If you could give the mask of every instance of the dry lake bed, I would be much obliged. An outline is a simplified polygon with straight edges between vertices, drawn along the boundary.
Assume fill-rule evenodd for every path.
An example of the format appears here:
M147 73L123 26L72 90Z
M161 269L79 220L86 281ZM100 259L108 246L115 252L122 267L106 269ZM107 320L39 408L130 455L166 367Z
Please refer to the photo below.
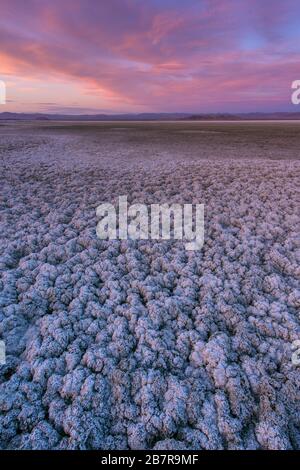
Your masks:
M6 349L6 364L0 365L0 449L300 449L300 353L300 289L299 213L300 161L300 122L0 122L0 271L0 337ZM188 252L181 241L130 240L103 241L96 237L96 207L102 202L115 203L120 195L127 195L129 203L205 203L205 238L202 250Z

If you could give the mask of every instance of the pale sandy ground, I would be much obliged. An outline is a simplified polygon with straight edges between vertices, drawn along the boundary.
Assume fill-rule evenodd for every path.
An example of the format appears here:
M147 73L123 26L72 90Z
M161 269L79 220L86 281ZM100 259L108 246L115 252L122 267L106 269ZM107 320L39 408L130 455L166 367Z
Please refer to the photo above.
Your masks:
M0 367L0 446L4 449L139 449L300 449L300 370L291 360L293 341L300 339L299 244L300 123L13 123L0 123L1 230L0 335L7 347L7 365ZM119 195L128 195L129 202L205 203L205 245L200 252L187 252L180 241L105 242L97 239L95 208L103 201L115 203Z

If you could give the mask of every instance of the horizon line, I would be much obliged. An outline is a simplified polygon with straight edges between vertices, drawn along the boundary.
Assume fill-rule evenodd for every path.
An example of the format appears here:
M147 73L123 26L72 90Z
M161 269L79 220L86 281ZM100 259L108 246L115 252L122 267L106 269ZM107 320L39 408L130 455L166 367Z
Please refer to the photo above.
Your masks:
M168 112L164 111L158 112L125 112L107 113L103 112L85 113L79 113L73 114L61 112L41 112L27 111L23 112L5 111L0 112L0 116L5 115L15 115L20 116L24 115L41 116L68 116L73 117L88 116L92 117L103 116L111 117L116 116L141 116L145 115L154 116L167 116L174 115L191 117L204 116L234 116L257 115L300 115L300 110L298 111L254 111L232 112L228 111L212 112L188 112L184 111Z

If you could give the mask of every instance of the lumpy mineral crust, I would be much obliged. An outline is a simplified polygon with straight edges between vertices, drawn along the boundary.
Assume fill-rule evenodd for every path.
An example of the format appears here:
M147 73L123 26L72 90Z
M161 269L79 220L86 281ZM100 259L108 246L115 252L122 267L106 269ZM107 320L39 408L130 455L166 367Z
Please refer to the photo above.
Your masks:
M0 445L2 449L300 449L300 369L291 360L293 342L300 339L299 169L300 123L112 123L94 124L40 123L6 124L0 126L1 199L0 292L0 337L6 344L6 365L0 366ZM103 202L117 204L119 195L127 195L129 203L205 203L205 241L201 251L187 252L182 241L128 240L104 241L96 237L96 207Z

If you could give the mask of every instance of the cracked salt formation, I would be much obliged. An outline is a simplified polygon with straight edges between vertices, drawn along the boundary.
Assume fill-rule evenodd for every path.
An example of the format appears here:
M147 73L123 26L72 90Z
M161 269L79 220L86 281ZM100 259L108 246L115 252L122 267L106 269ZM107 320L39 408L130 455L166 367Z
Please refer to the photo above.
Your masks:
M300 370L291 363L291 344L300 337L299 318L300 297L299 284L299 161L288 158L272 160L243 156L231 158L196 158L195 149L189 153L189 140L184 155L181 147L170 156L164 149L164 140L155 132L151 160L148 153L149 143L134 144L134 136L142 130L130 129L120 137L106 129L99 139L97 128L86 136L79 132L52 130L50 125L38 129L19 125L18 135L9 128L1 129L1 275L0 336L6 341L7 364L0 367L0 446L6 449L300 449ZM115 203L125 193L130 203L205 203L205 244L200 252L187 252L180 241L103 241L96 238L96 207L103 201ZM194 138L217 138L198 133ZM181 132L180 139L190 139ZM210 141L204 153L210 150Z

